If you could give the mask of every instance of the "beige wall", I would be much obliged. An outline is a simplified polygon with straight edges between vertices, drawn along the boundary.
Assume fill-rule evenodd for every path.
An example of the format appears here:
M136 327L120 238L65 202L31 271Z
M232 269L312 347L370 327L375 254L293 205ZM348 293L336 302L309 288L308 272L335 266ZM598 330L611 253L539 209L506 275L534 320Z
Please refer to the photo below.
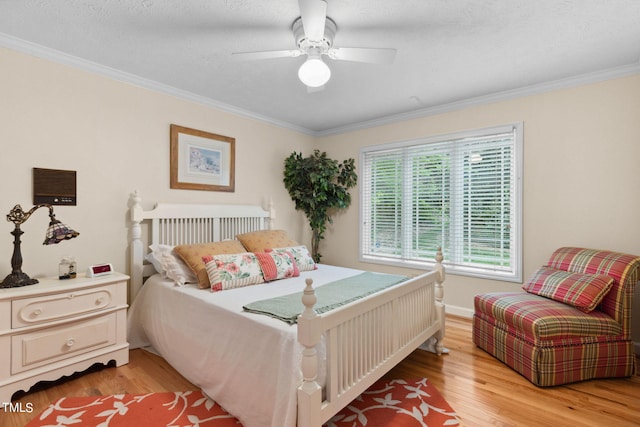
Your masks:
M337 159L352 157L358 160L360 147L521 121L524 125L524 277L529 276L559 245L581 245L640 254L640 198L637 193L640 186L640 75L504 101L333 136L317 138L204 106L6 49L0 48L1 77L0 82L0 147L1 217L19 202L24 208L32 207L31 168L36 167L76 170L78 174L78 207L57 207L58 217L81 232L80 238L47 248L41 245L48 219L44 209L23 225L24 270L33 276L56 274L59 257L65 253L75 255L81 268L96 262L112 261L118 270L127 271L127 198L135 188L141 193L146 209L159 200L205 203L263 203L272 197L278 214L276 226L286 229L306 244L309 236L304 216L296 211L282 183L283 160L292 150L308 152L315 146ZM236 138L236 191L232 193L169 190L169 123L174 123ZM322 244L323 262L382 271L399 271L392 268L358 262L358 191L356 187L351 208L336 217ZM480 292L519 289L519 284L448 275L444 296L450 312L467 315L471 312L473 295ZM0 276L10 273L12 224L5 223L5 242L0 241ZM640 337L640 314L634 314L635 337Z
M544 262L555 248L564 245L580 245L640 254L640 165L640 75L500 102L319 139L317 145L332 157L341 160L350 156L358 160L360 147L522 121L524 125L524 178L523 182L524 230L523 234L524 272L525 279ZM324 262L361 268L396 272L400 270L373 264L361 263L358 259L358 189L354 189L354 203L349 210L336 218L321 247ZM489 291L518 290L521 284L449 275L445 284L445 300L449 311L467 315L471 314L473 294ZM640 314L635 314L635 329L640 335Z
M293 205L282 183L283 160L292 150L308 152L314 140L310 136L217 110L212 108L6 49L0 48L0 148L0 183L0 262L0 275L4 278L10 271L13 225L5 221L5 216L16 203L27 209L32 207L32 167L77 170L78 204L74 207L56 207L57 217L79 231L81 237L53 246L42 246L48 221L46 209L39 210L23 225L22 250L24 259L23 270L32 277L57 274L57 265L62 254L74 255L81 270L92 263L112 262L117 270L128 271L127 238L127 205L129 194L137 189L143 198L144 207L150 209L155 201L175 201L199 203L234 203L267 205L271 197L277 212L276 226L288 229L295 237L302 238L305 220L293 210ZM231 193L169 189L169 127L173 123L236 138L236 175L235 192Z

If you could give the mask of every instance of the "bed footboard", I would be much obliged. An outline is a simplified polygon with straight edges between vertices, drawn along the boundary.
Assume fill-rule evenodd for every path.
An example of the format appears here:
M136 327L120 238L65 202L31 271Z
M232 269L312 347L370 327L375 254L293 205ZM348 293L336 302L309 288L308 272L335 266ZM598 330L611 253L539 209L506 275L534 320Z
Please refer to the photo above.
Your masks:
M319 315L313 310L316 300L311 279L307 279L302 300L306 310L298 317L298 340L304 347L301 365L303 381L298 390L298 427L317 427L324 423L369 387L384 374L427 340L432 339L435 351L439 354L443 352L442 341L444 334L444 315L443 292L444 270L441 251L438 250L435 269L396 286L335 310ZM318 359L316 347L325 335L327 354L327 378L324 392L316 380L318 375Z

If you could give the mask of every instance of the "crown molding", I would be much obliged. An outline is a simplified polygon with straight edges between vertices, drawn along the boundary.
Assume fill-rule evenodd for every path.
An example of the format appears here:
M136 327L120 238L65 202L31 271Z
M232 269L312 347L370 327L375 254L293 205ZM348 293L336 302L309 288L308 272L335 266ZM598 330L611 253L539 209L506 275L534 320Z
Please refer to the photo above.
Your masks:
M0 32L0 46L65 65L87 71L138 87L152 90L209 107L315 137L322 137L346 133L389 124L421 118L491 103L589 84L636 74L640 74L640 60L632 64L519 88L495 93L393 115L386 116L321 131L316 131L224 103L129 73L125 72L17 38Z
M474 106L482 105L564 89L633 75L640 74L640 60L635 63L623 66L537 84L481 96L450 103L434 106L399 114L386 116L313 133L315 137L321 137L339 134L426 117L468 108Z
M0 45L10 49L61 64L104 76L124 83L162 93L226 112L267 123L276 126L314 136L314 131L300 126L266 116L228 104L221 102L148 79L74 56L63 52L17 38L4 33L0 33Z

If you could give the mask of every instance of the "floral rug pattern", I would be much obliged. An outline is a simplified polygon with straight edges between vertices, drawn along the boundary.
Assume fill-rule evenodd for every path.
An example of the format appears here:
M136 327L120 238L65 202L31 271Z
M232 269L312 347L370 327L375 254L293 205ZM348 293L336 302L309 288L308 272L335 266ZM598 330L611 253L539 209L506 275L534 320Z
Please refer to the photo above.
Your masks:
M403 427L423 427L460 425L460 421L457 415L434 386L427 382L427 378L416 380L404 380L378 381L349 405L332 418L325 426L330 427L380 427L384 426Z
M52 404L26 426L29 427L62 427L71 426L84 427L88 426L103 427L136 426L201 427L241 427L240 422L215 402L198 391L179 392L152 393L144 395L121 395L62 398ZM435 387L430 384L426 378L412 380L381 380L375 383L365 392L332 418L324 427L415 427L451 426L460 424L459 418Z

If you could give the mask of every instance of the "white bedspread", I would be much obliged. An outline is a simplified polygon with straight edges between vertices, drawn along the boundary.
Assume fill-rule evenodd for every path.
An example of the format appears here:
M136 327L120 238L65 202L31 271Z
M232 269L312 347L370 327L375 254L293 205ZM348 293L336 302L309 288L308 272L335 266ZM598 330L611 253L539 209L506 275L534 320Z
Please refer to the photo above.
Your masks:
M240 420L245 427L292 427L296 425L296 390L301 381L300 364L302 348L297 341L297 327L267 316L243 312L242 306L255 301L302 291L306 277L314 278L314 287L357 274L362 271L319 264L318 270L301 273L300 277L218 292L212 292L191 286L179 287L156 274L147 281L130 308L128 317L129 339L132 348L152 346L181 374Z

